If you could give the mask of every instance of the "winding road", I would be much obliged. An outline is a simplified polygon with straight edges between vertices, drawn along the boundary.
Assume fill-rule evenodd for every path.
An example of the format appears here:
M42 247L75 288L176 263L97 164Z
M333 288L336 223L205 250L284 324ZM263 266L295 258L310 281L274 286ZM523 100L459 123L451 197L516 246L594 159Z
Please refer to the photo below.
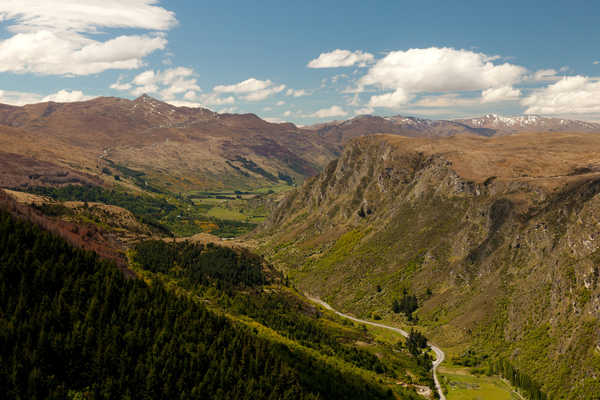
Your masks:
M409 333L399 328L393 327L378 323L360 319L340 312L334 309L327 303L318 298L313 297L305 293L305 296L312 301L318 304L344 318L357 322L390 330L398 333L405 337L408 337ZM446 400L446 399L437 375L437 367L444 361L445 355L441 349L430 342L428 344L436 355L436 359L433 362L433 375L434 381L440 400Z

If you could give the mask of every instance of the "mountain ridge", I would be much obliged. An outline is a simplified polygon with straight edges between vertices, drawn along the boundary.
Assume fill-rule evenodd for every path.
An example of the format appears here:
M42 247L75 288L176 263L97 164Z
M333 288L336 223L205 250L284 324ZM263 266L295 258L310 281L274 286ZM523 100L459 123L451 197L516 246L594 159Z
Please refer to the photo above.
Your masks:
M0 105L0 145L3 150L0 159L5 165L14 165L8 161L18 156L30 159L29 164L42 163L50 164L48 169L70 174L75 182L90 182L84 175L109 186L115 183L113 177L123 169L144 175L143 180L122 176L136 190L147 190L149 186L172 192L186 192L192 190L242 190L302 181L316 174L338 156L348 141L359 136L383 133L411 137L442 137L467 134L481 136L505 135L530 131L560 132L571 131L600 132L600 124L550 118L530 117L507 118L490 114L484 117L450 121L400 116L384 117L364 115L343 121L334 121L301 128L291 123L270 123L253 114L220 114L205 108L177 107L143 94L134 100L111 97L99 97L91 100L71 103L48 102L21 106ZM4 177L0 177L0 185L7 187L55 184L62 184L50 175L39 179L31 179L39 174L40 168L18 168L8 167Z

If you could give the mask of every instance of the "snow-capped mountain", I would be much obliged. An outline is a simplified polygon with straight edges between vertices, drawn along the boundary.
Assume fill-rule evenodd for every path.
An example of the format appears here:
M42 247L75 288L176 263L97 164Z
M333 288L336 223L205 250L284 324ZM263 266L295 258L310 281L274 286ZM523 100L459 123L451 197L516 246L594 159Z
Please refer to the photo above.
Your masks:
M468 126L474 128L481 128L494 130L496 135L523 132L538 132L542 131L553 132L591 132L600 133L600 124L591 122L558 118L543 117L535 115L524 115L507 117L495 114L488 114L481 117L455 120L454 121Z

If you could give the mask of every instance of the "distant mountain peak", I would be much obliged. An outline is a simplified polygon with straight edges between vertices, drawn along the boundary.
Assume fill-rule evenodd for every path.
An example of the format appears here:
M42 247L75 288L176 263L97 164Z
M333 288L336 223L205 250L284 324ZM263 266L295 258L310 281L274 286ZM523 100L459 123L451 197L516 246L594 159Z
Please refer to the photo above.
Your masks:
M600 124L590 122L551 117L544 117L539 115L531 114L508 116L503 116L498 114L490 113L480 117L460 119L453 121L475 128L482 128L496 130L498 134L502 134L532 131L536 132L541 131L553 132L560 131L585 132L600 132Z

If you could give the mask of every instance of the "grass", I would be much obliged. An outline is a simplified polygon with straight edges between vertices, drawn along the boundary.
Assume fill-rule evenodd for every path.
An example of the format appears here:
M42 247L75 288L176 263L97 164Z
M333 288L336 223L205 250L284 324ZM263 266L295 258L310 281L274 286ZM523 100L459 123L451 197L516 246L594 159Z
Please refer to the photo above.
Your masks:
M216 218L220 219L231 220L242 221L247 219L247 216L238 211L238 210L221 207L212 207L207 213L207 215Z
M467 369L450 367L440 367L439 372L442 384L447 390L446 396L448 400L524 400L521 396L515 392L511 386L504 380L497 376L471 375Z

